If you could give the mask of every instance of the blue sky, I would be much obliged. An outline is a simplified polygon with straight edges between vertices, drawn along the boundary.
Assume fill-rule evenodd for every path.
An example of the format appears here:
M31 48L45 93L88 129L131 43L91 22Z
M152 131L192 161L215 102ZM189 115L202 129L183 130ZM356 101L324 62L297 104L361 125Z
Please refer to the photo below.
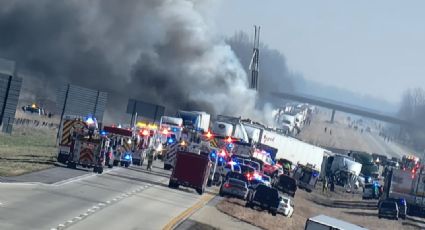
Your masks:
M378 0L371 1L363 0L316 0L312 1L294 0L222 0L220 6L215 9L215 16L216 30L224 36L233 35L235 31L241 30L252 33L254 23L262 27L261 41L283 52L291 70L302 73L305 78L326 84L348 89L352 91L377 97L393 102L398 102L403 91L410 87L425 87L425 1L415 0L404 1Z

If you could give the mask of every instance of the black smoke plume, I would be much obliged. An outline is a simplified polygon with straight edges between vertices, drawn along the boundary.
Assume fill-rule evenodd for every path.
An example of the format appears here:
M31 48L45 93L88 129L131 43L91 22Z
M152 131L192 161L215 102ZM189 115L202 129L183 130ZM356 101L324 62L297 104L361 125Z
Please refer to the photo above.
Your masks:
M245 72L229 46L212 34L202 11L204 4L213 4L214 0L195 1L191 0L91 0L85 1L69 0L65 1L49 0L26 1L0 0L0 56L17 62L25 85L35 93L54 99L57 88L66 83L70 83L101 90L109 92L108 112L111 118L117 118L116 114L124 113L126 101L129 97L164 105L170 113L178 109L190 109L205 110L214 114L253 116L260 113L254 111L256 95L252 90L247 89L247 77Z

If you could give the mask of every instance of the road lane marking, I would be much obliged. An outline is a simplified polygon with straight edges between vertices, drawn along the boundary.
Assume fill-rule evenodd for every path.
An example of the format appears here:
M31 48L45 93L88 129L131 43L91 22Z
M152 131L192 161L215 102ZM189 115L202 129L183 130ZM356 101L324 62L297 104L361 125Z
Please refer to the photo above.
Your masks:
M204 194L199 201L192 206L188 208L177 216L172 219L171 219L169 223L163 227L163 230L171 230L175 227L180 223L189 217L194 213L204 206L216 196L214 195L208 194Z

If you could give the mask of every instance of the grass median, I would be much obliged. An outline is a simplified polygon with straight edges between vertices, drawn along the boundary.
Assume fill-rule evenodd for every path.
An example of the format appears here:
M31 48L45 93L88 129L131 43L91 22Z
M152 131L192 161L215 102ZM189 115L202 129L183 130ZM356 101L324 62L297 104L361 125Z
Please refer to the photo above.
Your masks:
M0 133L0 176L15 176L52 167L56 161L57 148L55 147L56 135L56 129L45 127L41 127L21 126L15 125L12 135Z

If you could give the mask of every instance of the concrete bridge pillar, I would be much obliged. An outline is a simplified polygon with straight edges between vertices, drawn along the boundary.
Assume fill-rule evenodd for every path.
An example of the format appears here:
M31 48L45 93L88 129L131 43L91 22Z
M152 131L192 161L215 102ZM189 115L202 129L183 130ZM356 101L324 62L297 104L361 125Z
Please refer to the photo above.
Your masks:
M330 123L334 123L335 113L336 112L334 108L332 111Z

